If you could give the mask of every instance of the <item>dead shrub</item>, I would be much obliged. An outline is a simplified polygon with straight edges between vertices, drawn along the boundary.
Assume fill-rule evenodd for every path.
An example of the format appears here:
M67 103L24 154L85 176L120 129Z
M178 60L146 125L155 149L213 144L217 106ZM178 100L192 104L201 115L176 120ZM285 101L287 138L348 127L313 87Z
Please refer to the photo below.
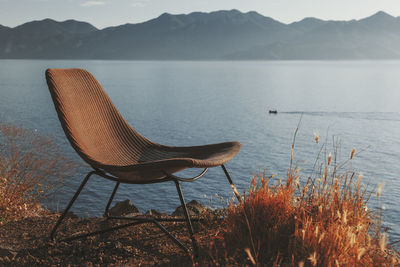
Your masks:
M47 197L55 192L62 184L64 178L74 173L76 169L76 165L61 155L53 139L41 136L34 131L26 130L20 127L0 124L0 224L13 220L28 216L32 216L40 214L41 210L41 202Z

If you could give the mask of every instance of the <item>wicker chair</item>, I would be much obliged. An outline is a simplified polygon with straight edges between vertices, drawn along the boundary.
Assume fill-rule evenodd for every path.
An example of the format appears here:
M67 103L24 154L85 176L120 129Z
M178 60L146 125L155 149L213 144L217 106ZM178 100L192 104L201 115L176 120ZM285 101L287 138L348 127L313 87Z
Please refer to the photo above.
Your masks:
M86 234L74 236L65 240L70 240L97 234L143 223L152 223L165 233L179 246L188 253L189 249L178 240L161 225L158 221L179 221L186 222L194 250L197 251L197 244L193 234L192 225L182 193L179 182L188 182L196 180L203 176L209 167L221 166L235 193L235 187L224 165L228 161L232 159L239 151L241 146L240 142L228 142L210 145L187 147L176 147L160 145L147 139L135 131L123 118L95 78L88 71L81 69L47 69L46 74L46 80L62 127L68 140L79 156L93 168L86 176L51 232L51 236L53 240L57 229L92 174L117 182L107 203L104 215L107 219L127 219L127 217L109 216L109 208L120 183L137 184L145 184L165 182L171 181L175 183L183 209L185 218L170 218L158 219L141 216L129 217L133 222L120 226ZM192 178L184 178L178 177L172 174L187 168L201 168L205 169L197 176Z

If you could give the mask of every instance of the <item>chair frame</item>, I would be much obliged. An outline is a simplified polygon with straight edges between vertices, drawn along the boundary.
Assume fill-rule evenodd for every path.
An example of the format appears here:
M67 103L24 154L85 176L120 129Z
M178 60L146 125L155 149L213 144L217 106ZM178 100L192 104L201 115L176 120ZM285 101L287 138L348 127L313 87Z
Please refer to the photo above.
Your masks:
M88 173L82 182L67 206L57 221L51 232L50 236L51 240L55 241L56 230L62 222L75 201L92 175L97 175L112 181L117 182L112 192L105 209L104 215L105 219L128 220L132 222L121 225L100 230L78 235L73 234L69 237L59 241L70 241L100 234L136 225L147 223L151 223L158 227L163 232L177 245L183 250L189 254L190 250L164 227L159 222L185 222L192 242L193 251L195 256L198 256L199 248L196 240L194 236L192 221L201 221L201 218L190 218L181 188L179 182L191 182L199 179L207 172L208 168L206 168L197 176L190 178L183 178L165 172L165 177L147 182L133 182L129 180L122 179L109 175L102 170L96 168ZM117 216L109 216L109 209L120 184L120 183L135 184L147 184L164 182L173 181L175 184L184 213L184 218L153 218L140 215L131 217ZM225 166L222 164L221 166L227 179L239 201L240 199L235 186Z

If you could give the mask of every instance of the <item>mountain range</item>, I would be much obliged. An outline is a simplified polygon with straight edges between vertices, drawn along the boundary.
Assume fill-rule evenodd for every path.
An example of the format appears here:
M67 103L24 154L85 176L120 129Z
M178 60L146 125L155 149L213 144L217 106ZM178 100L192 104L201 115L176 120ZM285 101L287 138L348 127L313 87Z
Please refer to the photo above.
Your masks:
M70 20L59 22L49 19L29 22L13 28L0 25L0 58L5 59L126 59L149 60L276 60L317 59L331 60L350 59L400 59L400 17L394 17L382 11L364 19L347 21L327 21L314 18L306 18L298 22L286 24L254 12L243 13L237 10L206 13L196 12L185 15L174 15L165 13L154 19L141 23L98 29L89 23Z

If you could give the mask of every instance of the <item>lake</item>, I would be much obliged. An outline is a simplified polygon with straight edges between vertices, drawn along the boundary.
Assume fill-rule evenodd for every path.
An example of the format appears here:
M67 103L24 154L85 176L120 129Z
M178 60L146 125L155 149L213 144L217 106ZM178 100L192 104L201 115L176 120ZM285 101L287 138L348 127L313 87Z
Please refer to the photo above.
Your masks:
M97 78L127 121L140 133L153 141L167 145L188 146L235 140L242 142L242 149L236 157L226 165L240 191L246 190L253 175L261 169L283 178L289 166L291 144L294 132L302 115L300 127L296 140L295 161L301 167L305 177L310 172L317 153L321 145L314 142L314 132L319 132L321 142L327 141L327 151L333 152L332 135L341 140L340 156L343 161L348 158L353 147L362 152L354 158L353 168L363 173L364 181L372 191L384 180L385 186L380 201L373 196L369 206L384 208L384 225L390 227L391 240L400 240L400 141L400 61L171 61L88 61L16 60L0 60L0 121L36 130L43 135L54 135L66 156L79 160L65 138L59 123L45 82L44 71L48 68L85 68ZM116 201L130 199L143 212L153 208L170 213L180 204L173 182L154 185L121 185L116 197ZM183 183L182 189L187 201L195 199L212 206L223 206L221 199L228 200L232 198L232 193L221 168L213 168L201 179L192 183ZM101 216L114 183L94 176L71 209L82 216ZM45 204L52 209L63 210L85 175L81 173L66 181L62 191ZM183 171L182 176L189 176L198 173L193 171ZM269 114L268 109L278 109L278 115Z

